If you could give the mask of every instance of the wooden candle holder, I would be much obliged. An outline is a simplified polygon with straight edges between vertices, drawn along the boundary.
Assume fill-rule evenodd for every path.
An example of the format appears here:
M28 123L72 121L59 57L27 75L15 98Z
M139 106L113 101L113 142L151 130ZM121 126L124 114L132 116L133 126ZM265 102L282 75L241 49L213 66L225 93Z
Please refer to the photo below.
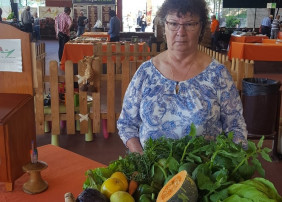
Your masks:
M23 185L23 191L29 194L35 194L40 193L44 191L48 188L48 183L42 179L41 175L41 171L47 168L48 167L47 163L46 163L42 161L38 161L37 163L30 163L24 166L23 165L23 170L28 173L30 174L29 180Z

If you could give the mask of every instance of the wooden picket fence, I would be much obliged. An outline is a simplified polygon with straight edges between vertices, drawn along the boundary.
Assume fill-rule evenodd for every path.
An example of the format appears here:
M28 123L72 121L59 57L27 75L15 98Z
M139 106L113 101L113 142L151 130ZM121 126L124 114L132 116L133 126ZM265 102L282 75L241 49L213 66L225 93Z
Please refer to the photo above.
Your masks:
M40 43L38 44L34 42L31 42L31 54L32 60L33 78L33 87L36 88L38 87L38 84L36 72L36 63L37 61L42 59L43 61L43 67L42 65L43 70L43 74L45 74L45 64L46 52L45 43Z
M124 51L121 51L122 44L118 43L114 43L116 51L112 51L111 43L108 43L106 51L102 51L102 44L98 43L93 45L95 56L92 63L92 68L95 73L95 85L99 91L93 93L89 93L81 91L75 93L74 82L78 81L77 75L74 75L74 64L70 61L66 61L65 66L65 75L61 76L58 73L58 65L56 61L50 61L49 68L50 75L44 75L45 58L37 58L37 67L36 71L38 84L35 89L35 100L36 130L37 134L44 134L49 121L51 124L51 131L52 137L61 134L61 121L66 121L66 130L67 134L74 134L79 130L81 134L86 134L86 140L92 140L92 133L101 133L101 128L106 129L108 133L116 133L116 122L120 112L122 100L128 85L133 75L142 62L158 54L156 44L152 44L150 49L146 43L140 48L139 44L134 44L134 51L130 50L130 43L124 44ZM44 106L45 88L46 83L50 88L51 106ZM64 82L65 90L65 103L60 102L59 95L59 91L58 86ZM78 74L82 76L85 70L82 60L78 64ZM58 140L54 140L53 144L57 144ZM162 46L161 51L164 51L164 46ZM104 125L101 127L101 120ZM79 104L76 103L79 99Z
M230 60L229 60L227 55L212 50L206 47L199 45L198 48L201 51L205 53L219 61L221 63L225 65L230 72L234 82L238 90L242 91L242 82L243 78L250 78L254 77L254 61L252 60L244 60L236 58L232 58L231 62Z

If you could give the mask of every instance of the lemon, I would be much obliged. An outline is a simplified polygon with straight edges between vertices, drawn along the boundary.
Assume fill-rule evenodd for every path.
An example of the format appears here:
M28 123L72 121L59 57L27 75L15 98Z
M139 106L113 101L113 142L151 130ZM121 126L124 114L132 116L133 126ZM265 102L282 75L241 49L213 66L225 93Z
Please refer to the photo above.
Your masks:
M113 193L110 198L110 202L135 202L134 198L127 192L123 191L118 191L114 193Z
M124 186L124 190L121 191L127 191L128 187L128 182L127 178L125 174L121 172L114 172L111 176L111 178L117 178L121 180L123 182Z
M111 177L104 181L104 182L101 187L101 193L105 195L108 198L110 198L112 194L118 191L120 191L124 190L124 186L123 182L119 179L117 178L113 178Z

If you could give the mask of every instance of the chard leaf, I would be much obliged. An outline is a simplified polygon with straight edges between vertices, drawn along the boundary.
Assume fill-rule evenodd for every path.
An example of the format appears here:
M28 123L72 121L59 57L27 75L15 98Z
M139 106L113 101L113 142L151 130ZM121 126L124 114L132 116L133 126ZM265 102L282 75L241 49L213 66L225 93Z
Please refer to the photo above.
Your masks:
M276 199L276 201L277 201L281 202L282 200L282 199L278 192L273 183L266 179L257 177L253 179L250 180L253 181L256 183L262 183L264 186L264 190L267 194L269 198Z
M233 194L235 195L232 195L225 199L223 202L253 202L253 200L246 198L238 196L240 195Z
M221 201L226 198L228 197L228 189L226 188L218 192L216 192L210 196L210 201L215 202Z

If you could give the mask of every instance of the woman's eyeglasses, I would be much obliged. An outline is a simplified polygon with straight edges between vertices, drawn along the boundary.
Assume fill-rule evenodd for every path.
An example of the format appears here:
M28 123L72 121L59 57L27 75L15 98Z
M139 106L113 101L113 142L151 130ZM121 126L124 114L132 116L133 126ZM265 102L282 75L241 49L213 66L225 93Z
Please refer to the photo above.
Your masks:
M180 28L180 26L183 26L186 31L193 31L197 28L200 23L201 22L189 22L181 24L180 23L172 22L168 22L166 19L166 23L167 25L169 30L172 31L178 31Z

